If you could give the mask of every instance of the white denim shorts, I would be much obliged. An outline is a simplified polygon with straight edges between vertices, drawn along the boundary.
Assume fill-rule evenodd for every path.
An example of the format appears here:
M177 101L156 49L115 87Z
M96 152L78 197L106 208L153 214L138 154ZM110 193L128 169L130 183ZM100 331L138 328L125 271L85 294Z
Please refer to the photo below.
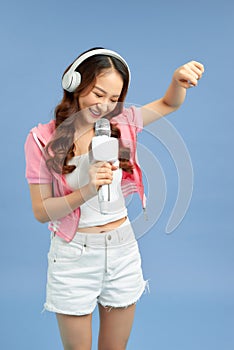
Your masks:
M114 230L103 233L85 233L77 232L73 240L68 243L57 235L52 235L50 249L48 255L48 268L45 309L53 312L72 315L83 315L92 313L98 303L107 307L126 307L137 302L146 288L147 282L144 280L141 265L141 259L137 242L129 220L127 220L120 226Z

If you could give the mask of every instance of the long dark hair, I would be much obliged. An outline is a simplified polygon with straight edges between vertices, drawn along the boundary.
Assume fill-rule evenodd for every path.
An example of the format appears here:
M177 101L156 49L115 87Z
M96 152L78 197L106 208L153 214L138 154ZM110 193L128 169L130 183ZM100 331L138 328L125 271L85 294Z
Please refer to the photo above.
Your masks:
M69 165L68 162L74 155L74 145L75 121L80 110L79 101L79 96L86 91L92 89L95 84L97 76L101 74L102 71L114 67L122 77L123 81L123 86L116 108L106 117L110 118L121 113L123 109L123 103L127 93L129 82L129 72L126 66L119 60L111 56L101 55L94 55L82 62L77 69L80 73L82 77L81 83L73 93L64 90L63 97L61 101L55 109L55 134L52 140L47 145L45 149L47 157L47 167L58 173L67 174L73 171L77 167L74 165ZM120 167L131 174L133 168L129 161L130 155L130 151L120 146L120 154L119 152ZM120 131L116 125L111 124L111 136L120 138ZM68 71L72 64L65 70L64 74ZM98 48L93 48L85 52L87 52Z

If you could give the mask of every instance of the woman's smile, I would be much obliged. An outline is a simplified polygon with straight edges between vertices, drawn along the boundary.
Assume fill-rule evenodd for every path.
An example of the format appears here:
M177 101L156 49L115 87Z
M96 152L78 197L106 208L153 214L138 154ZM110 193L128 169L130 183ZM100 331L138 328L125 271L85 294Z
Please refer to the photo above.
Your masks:
M102 114L101 111L96 109L97 108L91 107L90 106L89 110L91 114L94 118L98 118L101 117Z
M123 87L123 82L122 78L118 72L111 70L101 74L102 75L97 76L95 86L87 93L79 97L79 105L82 112L82 121L80 121L83 125L93 123L99 118L103 117L115 109L116 106Z

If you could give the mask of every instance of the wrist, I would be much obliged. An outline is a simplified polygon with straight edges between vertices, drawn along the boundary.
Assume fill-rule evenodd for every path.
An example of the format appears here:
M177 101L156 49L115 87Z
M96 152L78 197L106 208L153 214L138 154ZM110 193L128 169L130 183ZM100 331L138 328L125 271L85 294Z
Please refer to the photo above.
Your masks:
M88 185L83 186L80 190L80 192L84 202L85 202L90 199L94 197L96 194L97 196L97 191L96 186L91 183L86 184Z
M182 85L180 80L179 80L174 76L173 75L171 82L171 88L177 90L185 91L186 93L186 89L183 85L183 83Z
M169 87L163 99L166 104L171 107L177 109L183 104L186 94L186 88L180 85L179 81L177 80L173 77L173 78Z

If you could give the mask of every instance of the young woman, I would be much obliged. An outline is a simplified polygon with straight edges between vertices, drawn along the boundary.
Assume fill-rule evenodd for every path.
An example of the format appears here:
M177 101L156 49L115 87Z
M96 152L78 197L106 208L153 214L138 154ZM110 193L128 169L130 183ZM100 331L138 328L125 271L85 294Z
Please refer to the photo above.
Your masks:
M125 349L131 331L136 303L144 291L147 283L144 279L141 267L141 260L136 240L128 216L123 196L138 191L144 208L145 200L141 170L136 158L136 135L146 125L176 110L183 102L188 88L196 86L204 71L203 64L192 61L175 70L171 83L164 97L139 108L133 107L125 108L123 104L127 94L130 78L130 70L125 60L116 52L100 48L94 48L80 55L65 72L61 80L64 91L62 102L55 108L55 119L44 125L40 124L31 130L25 143L26 165L26 175L29 185L34 215L41 223L48 222L51 233L51 245L48 257L48 273L45 309L56 313L64 349L91 349L92 333L91 327L92 313L98 303L100 317L99 350ZM96 121L104 117L110 121L112 136L118 139L119 148L118 159L114 162L90 158L90 146L95 135ZM116 193L108 204L107 215L100 211L98 194L104 185L109 185L110 193Z

